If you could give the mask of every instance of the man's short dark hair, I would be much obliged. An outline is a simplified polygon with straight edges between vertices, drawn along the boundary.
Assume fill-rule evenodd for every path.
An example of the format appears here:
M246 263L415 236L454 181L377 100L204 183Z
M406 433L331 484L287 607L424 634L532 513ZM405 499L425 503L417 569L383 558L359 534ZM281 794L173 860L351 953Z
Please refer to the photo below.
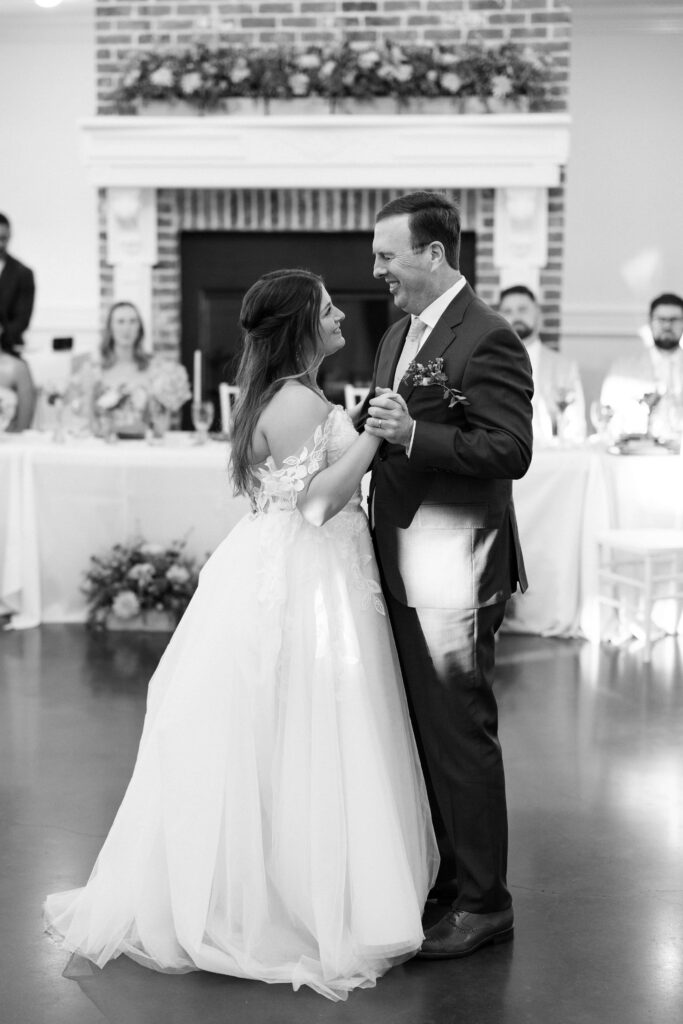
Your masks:
M0 225L3 225L9 228L11 227L9 219L2 213L0 213Z
M655 309L659 306L664 305L674 305L680 307L683 311L683 298L674 293L663 293L651 301L650 308L650 317L652 317Z
M398 197L388 202L376 215L376 221L406 214L409 214L409 226L412 242L415 247L426 246L435 240L443 245L447 262L454 269L459 270L461 223L459 207L442 192L416 191Z
M511 295L522 295L529 298L534 304L539 305L535 295L531 289L524 285L513 285L501 291L499 299L499 307L506 298Z

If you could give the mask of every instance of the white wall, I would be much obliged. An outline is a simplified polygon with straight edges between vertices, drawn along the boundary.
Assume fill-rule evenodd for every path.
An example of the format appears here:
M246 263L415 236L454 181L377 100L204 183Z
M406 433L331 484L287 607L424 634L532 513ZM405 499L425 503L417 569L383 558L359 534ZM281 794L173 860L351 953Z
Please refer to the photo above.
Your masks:
M615 355L627 346L640 347L635 332L646 321L649 300L664 290L683 294L683 117L680 110L683 93L683 4L599 3L577 0L573 5L571 92L572 137L567 189L562 349L579 360L589 398L596 395L605 370Z
M10 251L34 270L37 286L36 307L27 340L28 349L50 346L52 336L73 336L79 348L91 346L97 336L99 324L98 295L98 237L95 189L87 183L79 155L78 120L95 113L94 22L92 3L72 3L53 10L42 10L30 3L0 0L0 210L9 217L14 231Z
M579 359L589 397L596 392L607 365L643 324L649 299L660 290L683 291L683 134L679 101L683 94L683 4L678 0L650 4L645 0L572 0L573 34L571 102L572 140L567 182L567 209L562 349ZM38 287L37 304L29 339L31 347L46 345L54 335L74 335L80 348L94 343L98 330L98 235L95 191L87 182L80 160L77 121L95 112L93 0L67 0L56 10L40 10L29 0L0 0L0 208L14 222L13 252L35 269Z

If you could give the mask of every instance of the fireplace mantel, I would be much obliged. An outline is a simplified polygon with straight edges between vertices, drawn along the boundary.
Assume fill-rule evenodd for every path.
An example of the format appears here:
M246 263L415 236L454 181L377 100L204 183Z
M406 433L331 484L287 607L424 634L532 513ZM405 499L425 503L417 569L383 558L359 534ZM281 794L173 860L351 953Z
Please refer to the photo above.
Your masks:
M81 122L84 163L92 185L106 189L107 261L114 269L114 297L135 299L147 322L152 320L152 269L158 262L157 194L159 189L491 189L495 190L493 262L499 272L500 287L523 282L536 291L548 256L548 190L559 185L569 150L569 115L560 113L541 114L338 116L158 116L98 117Z
M104 116L81 121L83 157L92 185L105 187L170 188L461 188L552 187L558 185L569 151L569 115L560 113L529 114L356 116L352 115L295 117L169 116Z

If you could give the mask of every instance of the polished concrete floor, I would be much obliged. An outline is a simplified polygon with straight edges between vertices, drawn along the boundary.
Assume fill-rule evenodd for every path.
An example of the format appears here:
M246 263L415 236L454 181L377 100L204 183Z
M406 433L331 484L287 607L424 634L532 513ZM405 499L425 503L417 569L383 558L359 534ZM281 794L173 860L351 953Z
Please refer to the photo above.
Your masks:
M504 636L499 643L498 687L509 794L511 837L509 877L516 907L515 942L486 949L467 960L431 963L414 960L382 978L375 989L355 992L346 1003L333 1004L311 992L203 974L166 976L147 971L122 957L101 971L61 953L42 932L40 906L44 895L85 881L129 778L143 718L146 682L164 645L161 636L122 634L92 636L79 626L0 633L0 1024L313 1024L655 1024L683 1021L683 639L666 638L656 645L652 665L644 668L637 650L593 648L580 642Z

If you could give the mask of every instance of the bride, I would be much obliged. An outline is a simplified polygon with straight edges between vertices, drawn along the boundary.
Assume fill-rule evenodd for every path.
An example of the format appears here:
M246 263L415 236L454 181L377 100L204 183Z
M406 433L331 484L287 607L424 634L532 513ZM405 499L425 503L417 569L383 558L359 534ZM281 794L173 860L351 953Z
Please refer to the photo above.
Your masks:
M315 383L321 360L343 346L341 313L316 275L303 270L282 270L264 275L247 291L241 310L244 346L238 377L241 392L233 432L232 473L236 488L251 497L252 510L220 545L202 571L199 587L151 679L145 722L132 779L86 887L49 896L44 909L49 932L66 948L102 965L122 952L147 967L166 972L203 971L310 987L331 999L345 999L351 989L371 986L388 968L413 956L424 940L420 914L439 865L426 795L378 579L366 517L360 507L360 483L380 442L369 433L357 434L346 411L328 403Z

